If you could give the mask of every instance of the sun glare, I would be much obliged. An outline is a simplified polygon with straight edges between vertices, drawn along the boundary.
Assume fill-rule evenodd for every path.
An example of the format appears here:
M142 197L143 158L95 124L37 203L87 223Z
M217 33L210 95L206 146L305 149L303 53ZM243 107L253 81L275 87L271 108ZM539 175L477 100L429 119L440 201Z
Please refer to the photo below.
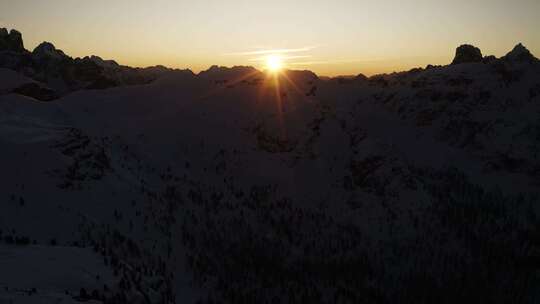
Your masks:
M266 63L267 69L273 72L276 72L280 70L283 66L283 60L280 56L276 55L271 55L266 58Z

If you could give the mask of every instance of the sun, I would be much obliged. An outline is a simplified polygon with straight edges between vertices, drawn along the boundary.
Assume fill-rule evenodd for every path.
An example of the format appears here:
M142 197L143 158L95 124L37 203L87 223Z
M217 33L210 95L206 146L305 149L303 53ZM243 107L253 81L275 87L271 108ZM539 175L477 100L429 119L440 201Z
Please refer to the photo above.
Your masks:
M282 69L283 65L283 59L278 55L269 55L266 59L266 65L267 69L273 72L277 72Z

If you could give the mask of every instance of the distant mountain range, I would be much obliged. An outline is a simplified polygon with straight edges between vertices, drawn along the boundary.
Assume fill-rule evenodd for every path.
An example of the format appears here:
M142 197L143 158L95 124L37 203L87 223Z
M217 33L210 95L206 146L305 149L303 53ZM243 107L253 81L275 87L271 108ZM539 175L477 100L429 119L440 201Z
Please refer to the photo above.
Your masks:
M173 70L162 66L157 66L145 68L134 68L120 65L112 60L104 60L96 56L92 56L81 58L73 58L65 54L62 50L56 49L52 43L46 42L41 43L31 52L25 49L21 33L15 30L8 31L4 28L0 28L0 67L17 71L39 83L39 90L36 84L19 90L43 100L51 100L71 91L86 89L100 89L118 86L148 83Z
M12 89L21 94L31 96L41 100L52 100L73 91L85 89L102 89L119 86L143 84L151 82L171 72L180 72L195 77L196 75L189 70L178 70L160 66L141 68L136 68L120 65L115 60L104 60L100 57L92 55L81 58L72 58L48 42L41 43L31 52L25 49L21 32L13 29L9 31L4 28L0 28L0 68L6 68L18 72L35 81L20 87ZM457 48L455 58L451 65L469 63L532 62L538 61L523 45L519 44L505 56L499 59L493 56L483 57L480 49L470 45L463 45ZM215 78L215 80L239 77L257 71L252 67L236 67L230 68L213 66L208 70L201 72L198 76L204 78ZM335 77L340 81L349 81L351 77ZM360 73L355 79L360 80L369 79ZM384 75L377 75L370 78L377 79ZM414 69L408 72L417 72L423 69ZM318 76L310 72L314 79ZM430 65L426 69L435 67Z

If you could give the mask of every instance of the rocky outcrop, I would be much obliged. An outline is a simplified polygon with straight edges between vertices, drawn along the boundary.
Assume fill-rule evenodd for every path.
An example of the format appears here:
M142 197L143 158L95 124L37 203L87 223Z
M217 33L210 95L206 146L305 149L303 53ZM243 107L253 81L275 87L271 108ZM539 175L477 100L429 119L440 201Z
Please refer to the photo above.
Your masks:
M89 60L93 62L99 66L106 68L115 68L119 67L119 65L116 61L112 60L105 60L98 56L95 56L93 55L88 57L88 56L83 58L83 60Z
M356 75L354 79L358 81L367 81L368 79L368 77L361 73L357 75Z
M484 57L482 61L484 63L489 64L497 61L498 60L494 55L491 55Z
M105 60L97 56L89 56L82 58L72 58L49 42L42 42L31 53L24 48L21 32L14 30L9 31L4 28L0 28L0 68L6 68L20 73L38 82L43 83L47 90L43 90L34 86L21 87L20 94L31 96L41 100L48 100L73 91L83 89L102 89L116 86L145 84L155 80L172 70L161 66L148 68L134 68L127 66L123 66L112 60Z
M285 70L284 73L290 80L294 81L299 84L306 83L311 84L315 81L319 79L319 78L314 72L307 70Z
M17 31L12 29L8 34L7 28L0 28L0 51L25 52L21 33Z
M14 89L12 92L18 94L34 98L41 101L50 101L58 98L59 97L57 93L49 88L43 86L37 83L28 83Z
M452 63L452 65L460 64L465 63L471 63L482 62L483 57L480 49L476 47L471 45L466 44L459 46L456 50L456 52L455 57Z
M503 57L501 58L504 60L508 62L521 63L529 63L536 62L539 60L533 56L527 48L520 43L514 47L513 50Z
M213 65L208 70L202 71L198 75L203 78L213 79L234 80L239 77L245 77L251 74L257 73L258 71L252 67L248 66L235 66L230 68L228 67Z
M39 61L40 60L50 60L59 61L63 60L68 59L70 58L61 50L56 49L56 47L51 43L47 42L43 42L37 46L33 51L32 54L35 59Z

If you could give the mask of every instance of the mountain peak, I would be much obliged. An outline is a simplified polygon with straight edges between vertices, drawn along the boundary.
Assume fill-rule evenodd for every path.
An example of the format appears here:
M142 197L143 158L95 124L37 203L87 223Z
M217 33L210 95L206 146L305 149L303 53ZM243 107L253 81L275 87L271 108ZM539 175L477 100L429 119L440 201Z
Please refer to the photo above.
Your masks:
M452 63L450 64L454 65L458 64L467 63L481 62L483 58L482 54L480 49L472 45L466 44L459 46L456 50L456 54L454 59Z
M521 43L520 43L514 47L508 54L503 57L504 60L512 62L528 62L528 63L537 61L538 59L534 57L528 49Z
M240 77L246 77L246 75L255 75L258 71L254 67L248 66L238 66L228 67L213 65L207 70L199 72L199 76L209 78L218 78L223 80L228 79L232 79Z
M16 30L12 29L8 32L6 28L0 28L0 51L7 50L7 51L22 52L24 51L24 46L21 33Z
M56 48L52 43L48 42L43 42L37 46L33 51L32 54L39 58L48 58L53 59L60 60L68 56L62 51L57 49Z
M119 65L116 61L112 60L105 60L100 57L95 55L91 55L91 56L83 58L83 59L87 59L93 62L99 66L103 67L107 67L111 68L118 67Z

